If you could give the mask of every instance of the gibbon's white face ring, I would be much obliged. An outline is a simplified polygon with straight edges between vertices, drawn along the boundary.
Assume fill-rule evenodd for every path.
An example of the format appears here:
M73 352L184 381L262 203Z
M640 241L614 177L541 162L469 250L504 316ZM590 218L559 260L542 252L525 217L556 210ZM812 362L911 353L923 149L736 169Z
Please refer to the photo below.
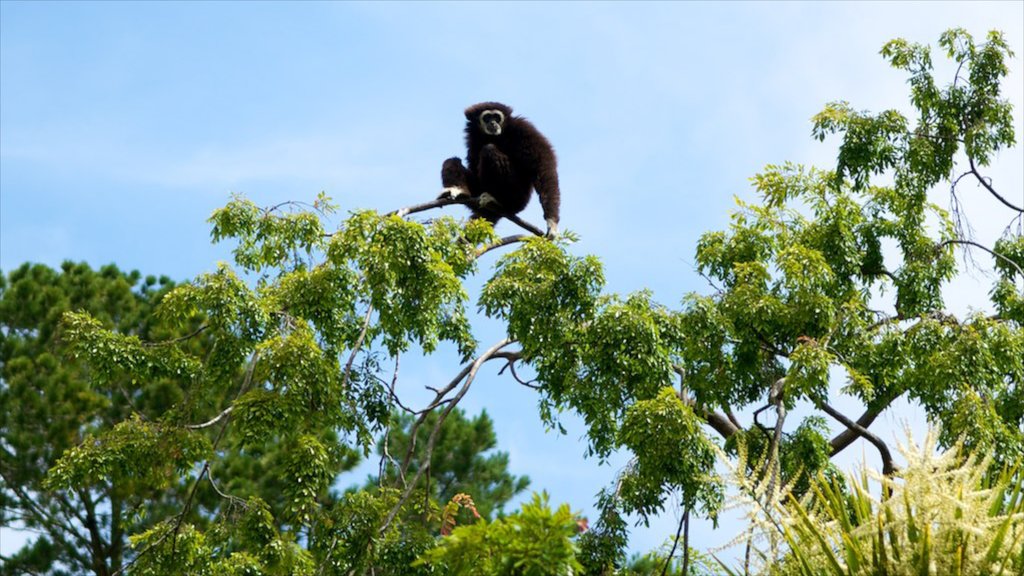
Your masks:
M502 131L502 127L505 121L505 117L502 111L495 109L484 110L481 114L479 122L482 130L485 134L493 136L500 136ZM491 120L485 120L486 117L494 115L498 116L497 121Z

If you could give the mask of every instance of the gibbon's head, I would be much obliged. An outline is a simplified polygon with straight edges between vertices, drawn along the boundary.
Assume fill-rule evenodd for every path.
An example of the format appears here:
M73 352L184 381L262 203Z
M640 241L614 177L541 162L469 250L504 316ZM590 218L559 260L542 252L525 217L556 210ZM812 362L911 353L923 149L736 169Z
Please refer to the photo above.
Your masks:
M507 119L511 117L512 109L504 104L493 102L484 102L468 107L464 113L469 123L486 135L494 137L501 136L505 128Z

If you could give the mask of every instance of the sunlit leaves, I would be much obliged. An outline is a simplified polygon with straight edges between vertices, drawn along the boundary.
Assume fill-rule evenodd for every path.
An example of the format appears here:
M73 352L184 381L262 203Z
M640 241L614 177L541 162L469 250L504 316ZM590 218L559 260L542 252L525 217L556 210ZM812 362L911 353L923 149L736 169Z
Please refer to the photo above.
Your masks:
M512 574L527 576L568 576L579 572L582 567L576 559L576 546L572 539L578 531L577 518L566 503L551 511L546 494L535 494L530 502L524 504L520 511L490 523L482 520L475 524L456 527L451 534L442 538L438 546L426 552L417 563L427 565L444 574L468 576L472 575L493 576Z
M1015 235L1002 238L996 242L993 249L1001 256L995 259L994 263L999 277L992 289L991 296L1001 316L1024 326L1024 235Z
M392 354L406 350L413 341L430 353L441 340L456 342L462 354L469 355L476 346L465 311L467 297L460 280L473 269L474 261L471 246L460 240L453 220L441 218L428 228L418 223L405 221L397 216L381 217L371 212L359 212L350 217L342 231L333 238L327 252L329 264L340 267L351 266L365 282L366 299L377 314L373 334L382 336L384 347Z
M630 449L636 457L621 478L621 497L625 511L639 514L644 518L662 511L667 493L679 491L685 508L699 507L708 515L714 515L720 507L724 498L724 487L713 471L716 456L714 446L701 430L701 422L689 407L684 405L673 388L665 387L655 398L640 401L630 407L623 421L620 436L622 444Z
M144 380L163 378L171 378L187 385L201 376L202 368L199 362L174 348L160 349L145 346L138 337L119 334L105 329L102 324L86 313L67 312L64 317L64 336L69 344L69 352L79 358L87 357L98 381L105 383L121 378L126 378L134 384Z
M147 422L136 417L117 424L113 429L86 439L82 444L67 451L49 472L46 484L54 488L69 488L88 485L113 479L117 482L139 484L138 489L159 489L168 487L211 451L209 440L200 434L178 428Z
M288 504L287 514L296 521L303 524L309 523L315 510L319 507L316 498L326 489L329 482L333 477L334 471L327 448L315 436L303 435L290 444L284 473L287 479L286 485Z
M209 220L212 225L211 236L215 242L227 238L234 238L239 242L233 252L237 263L245 269L258 272L266 268L288 267L302 264L302 257L311 258L314 253L322 248L326 236L319 217L314 211L306 210L283 212L281 206L270 209L263 209L244 197L237 195L228 205L215 211ZM312 208L317 211L329 213L335 209L329 198L321 192Z

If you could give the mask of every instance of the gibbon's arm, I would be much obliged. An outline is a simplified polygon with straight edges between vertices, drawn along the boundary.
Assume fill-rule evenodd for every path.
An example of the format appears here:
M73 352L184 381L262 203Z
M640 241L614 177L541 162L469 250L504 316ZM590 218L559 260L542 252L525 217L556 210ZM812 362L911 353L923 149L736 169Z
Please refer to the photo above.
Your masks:
M538 176L534 186L537 192L542 208L547 228L547 236L551 238L556 237L558 232L560 201L560 191L557 171L554 166L549 167L543 166Z

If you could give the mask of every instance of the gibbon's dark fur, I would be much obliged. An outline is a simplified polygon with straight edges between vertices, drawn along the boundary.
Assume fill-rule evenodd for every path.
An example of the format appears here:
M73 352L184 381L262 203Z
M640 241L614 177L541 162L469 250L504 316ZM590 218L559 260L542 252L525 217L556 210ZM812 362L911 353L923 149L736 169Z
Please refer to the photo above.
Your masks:
M442 183L445 189L441 196L468 194L475 198L488 194L493 201L473 210L473 218L484 218L495 224L502 216L517 214L527 206L533 188L537 191L550 235L556 233L559 216L560 195L556 156L550 143L531 122L521 117L513 116L511 107L495 102L485 102L470 106L464 111L467 122L465 129L468 169L457 156L446 160L442 168ZM496 124L500 126L499 134L487 133L481 121L481 115L488 121L488 129L494 133ZM493 114L498 110L502 115Z

